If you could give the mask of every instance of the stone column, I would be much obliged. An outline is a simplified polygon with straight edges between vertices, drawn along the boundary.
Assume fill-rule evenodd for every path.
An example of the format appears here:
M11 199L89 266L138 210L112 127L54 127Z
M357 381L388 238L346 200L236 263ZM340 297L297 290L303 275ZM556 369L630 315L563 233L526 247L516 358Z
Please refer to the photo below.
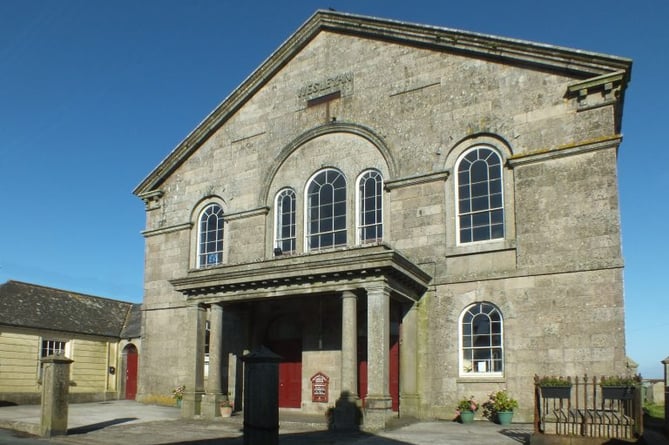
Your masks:
M418 343L417 339L418 335L417 322L417 303L413 303L408 309L403 317L402 323L400 345L400 394L401 400L400 409L402 415L409 415L414 417L418 417L419 412L418 387L418 362L417 357Z
M42 389L41 404L40 435L43 437L51 437L57 435L63 435L67 434L68 426L68 398L70 377L70 364L74 361L61 355L54 355L46 357L42 361Z
M368 392L365 404L365 417L364 426L366 430L376 430L384 428L387 420L392 414L392 401L389 390L389 352L390 330L390 291L385 283L378 283L367 288L368 312L367 318L368 326L368 350L367 355L368 365Z
M185 418L192 418L201 413L201 399L204 392L204 352L205 334L206 312L204 307L199 305L191 305L186 308L186 313L185 328L183 334L185 338L186 349L184 355L187 361L187 368L189 372L184 383L186 387L182 402L181 416Z
M342 294L342 333L341 370L342 394L347 393L350 402L358 399L357 364L357 297L352 291L344 291Z
M209 368L206 389L206 393L202 399L202 404L201 413L203 418L212 419L220 415L219 404L222 398L227 398L227 394L222 397L222 381L221 377L222 351L222 339L223 309L221 305L216 304L212 304L210 310L210 315L209 319L210 325L209 354Z
M339 399L335 403L331 428L338 431L359 429L360 423L360 411L357 385L357 296L352 291L343 291L342 296L342 325L341 368L341 391Z

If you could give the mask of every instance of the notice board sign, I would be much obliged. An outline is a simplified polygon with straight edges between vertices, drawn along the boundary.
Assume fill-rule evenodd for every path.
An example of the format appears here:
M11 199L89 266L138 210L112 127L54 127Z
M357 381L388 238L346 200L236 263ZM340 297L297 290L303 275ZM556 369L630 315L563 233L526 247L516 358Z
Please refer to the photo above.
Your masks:
M328 403L329 385L329 377L321 372L317 372L314 376L311 377L312 391L312 402Z

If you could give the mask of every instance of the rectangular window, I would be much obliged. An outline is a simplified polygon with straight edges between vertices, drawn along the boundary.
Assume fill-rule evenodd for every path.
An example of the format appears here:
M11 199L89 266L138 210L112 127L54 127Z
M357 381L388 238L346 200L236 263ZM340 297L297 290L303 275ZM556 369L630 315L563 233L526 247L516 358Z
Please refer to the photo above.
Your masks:
M65 355L65 348L67 342L63 341L55 340L42 340L42 344L40 357L44 358L51 355Z

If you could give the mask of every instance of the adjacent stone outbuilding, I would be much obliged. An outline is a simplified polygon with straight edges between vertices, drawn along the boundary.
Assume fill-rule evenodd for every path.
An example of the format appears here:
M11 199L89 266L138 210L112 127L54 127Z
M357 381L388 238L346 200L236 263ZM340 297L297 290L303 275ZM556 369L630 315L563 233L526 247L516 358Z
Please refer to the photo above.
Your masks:
M498 37L320 10L292 35L141 182L134 193L146 202L146 261L140 399L149 400L185 384L183 416L194 416L220 395L242 403L242 354L263 345L280 355L279 402L282 407L325 413L342 395L363 407L365 427L380 427L393 414L452 419L457 399L474 395L481 400L492 390L506 388L521 402L517 420L531 419L534 374L613 374L625 371L624 319L621 250L616 165L625 88L630 78L631 61L623 58ZM320 373L328 378L327 396L313 391L311 377Z

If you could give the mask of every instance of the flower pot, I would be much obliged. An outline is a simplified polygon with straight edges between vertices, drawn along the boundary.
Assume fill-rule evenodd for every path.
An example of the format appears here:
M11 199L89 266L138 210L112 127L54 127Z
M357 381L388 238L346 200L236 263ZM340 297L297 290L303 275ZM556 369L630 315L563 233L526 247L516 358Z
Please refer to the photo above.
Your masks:
M177 408L181 408L182 404L182 399L176 399L176 406Z
M602 395L603 399L625 400L629 400L633 398L635 387L631 386L602 386Z
M468 424L473 422L474 416L474 411L461 411L460 414L460 420L462 424Z
M571 386L545 386L547 387L541 386L541 394L543 398L553 398L566 399L570 398Z
M513 413L513 411L500 411L498 412L497 413L497 419L499 424L502 425L510 425L512 421Z
M220 409L221 417L231 417L233 407L229 405L220 405Z

